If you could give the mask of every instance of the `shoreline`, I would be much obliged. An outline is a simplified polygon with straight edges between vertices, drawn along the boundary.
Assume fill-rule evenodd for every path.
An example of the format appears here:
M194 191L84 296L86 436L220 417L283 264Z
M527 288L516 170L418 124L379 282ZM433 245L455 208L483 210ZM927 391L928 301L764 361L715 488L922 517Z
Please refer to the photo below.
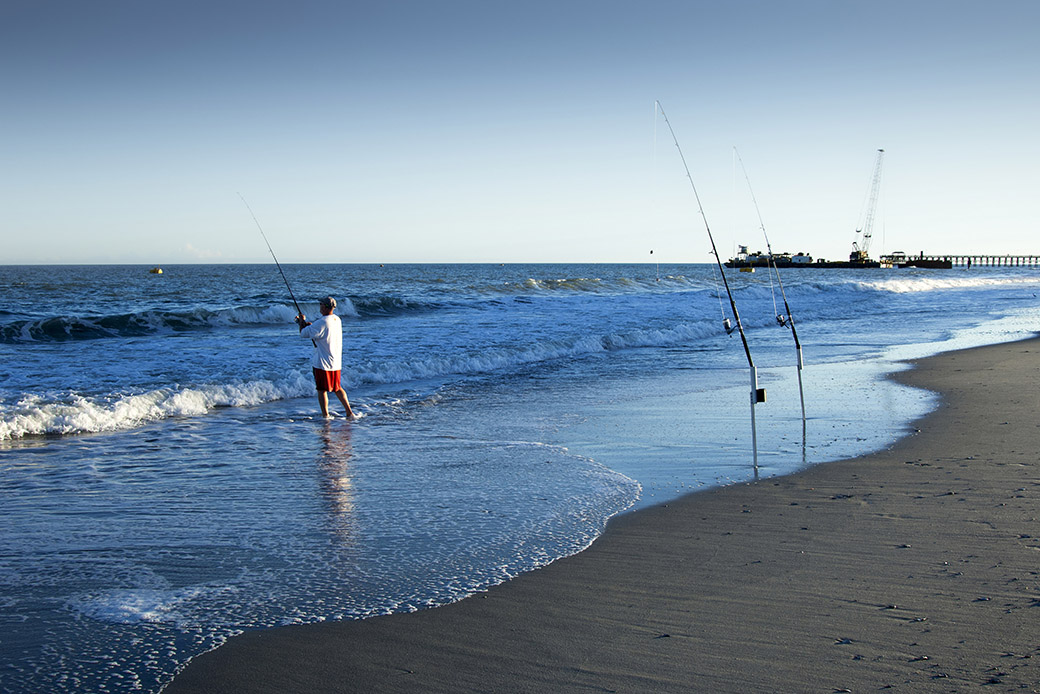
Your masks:
M696 492L674 501L616 516L590 548L456 603L414 613L247 632L192 660L164 692L517 692L862 691L885 688L901 691L953 691L985 685L997 690L1040 691L1040 529L1035 522L1040 513L1040 339L1032 339L945 353L911 362L915 368L892 375L896 381L941 393L938 409L917 422L918 432L879 452L856 459L824 463L790 475Z

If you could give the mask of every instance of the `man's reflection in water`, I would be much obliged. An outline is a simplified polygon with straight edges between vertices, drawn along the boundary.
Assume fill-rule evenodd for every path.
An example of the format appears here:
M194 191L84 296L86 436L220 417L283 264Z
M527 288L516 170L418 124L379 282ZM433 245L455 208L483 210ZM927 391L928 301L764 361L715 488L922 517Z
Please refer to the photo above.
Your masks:
M350 422L338 422L325 420L321 430L322 446L318 461L321 493L328 509L330 529L335 538L344 543L350 543L353 539L356 522L354 516L354 495L350 467L352 454Z

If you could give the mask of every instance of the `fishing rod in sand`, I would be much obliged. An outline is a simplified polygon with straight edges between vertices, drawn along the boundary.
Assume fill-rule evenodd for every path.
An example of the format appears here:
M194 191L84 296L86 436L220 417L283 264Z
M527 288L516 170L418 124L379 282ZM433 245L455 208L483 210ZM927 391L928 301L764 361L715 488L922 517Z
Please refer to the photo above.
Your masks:
M786 316L777 315L777 320L780 325L790 327L796 350L797 357L796 362L799 390L801 405L803 444L803 454L806 437L806 415L802 375L802 371L804 367L802 350L795 326L795 322L787 299L785 290L778 270L764 222L759 209L747 171L736 147L734 147L734 152L743 172L767 247L768 261L772 265L781 293L786 313Z
M286 286L297 312L298 316L303 315L301 310L287 279L273 250L255 214L241 193L237 193L246 207L263 238L276 264L276 266Z
M660 101L655 101L657 106L672 136L695 197L700 215L711 243L712 251L726 290L736 326L739 332L749 367L751 387L750 398L754 472L758 474L757 439L755 412L756 405L766 399L765 389L758 389L757 372L742 325L733 296L728 283L700 198L688 166L674 131Z

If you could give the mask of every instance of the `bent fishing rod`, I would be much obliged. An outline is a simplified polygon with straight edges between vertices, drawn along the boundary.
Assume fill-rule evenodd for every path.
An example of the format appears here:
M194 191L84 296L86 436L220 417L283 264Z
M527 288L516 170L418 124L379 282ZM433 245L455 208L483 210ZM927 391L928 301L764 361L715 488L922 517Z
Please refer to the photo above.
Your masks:
M286 286L297 312L297 316L302 316L303 314L286 277L274 252L257 218L246 200L241 193L237 193L246 207L263 238L276 264L276 266Z
M671 134L692 189L698 206L698 210L703 222L712 247L712 251L725 286L731 307L749 365L753 370L754 364L732 293L728 284L718 252L697 190L685 158L673 129L661 103L657 101L657 106Z
M290 294L298 315L302 315L302 313L287 279L273 250L257 218L248 203L242 195L238 193L240 198L246 207L263 238L276 264L276 266Z
M755 417L755 409L757 402L765 402L765 391L758 388L757 373L737 308L724 271L700 198L681 147L663 107L658 99L656 104L668 128L678 152L698 206L698 210L709 238L714 256L723 281L749 366L751 381L751 419L753 446L753 458L756 475L758 470L757 449L757 437Z
M734 152L743 172L754 207L760 224L760 228L764 236L768 254L768 262L771 263L780 289L787 317L776 316L781 326L788 325L791 329L797 355L797 368L803 427L803 447L806 433L806 413L802 377L803 363L802 348L797 333L794 320L776 262L772 252L771 245L761 213L755 197L747 171L736 147L734 147Z

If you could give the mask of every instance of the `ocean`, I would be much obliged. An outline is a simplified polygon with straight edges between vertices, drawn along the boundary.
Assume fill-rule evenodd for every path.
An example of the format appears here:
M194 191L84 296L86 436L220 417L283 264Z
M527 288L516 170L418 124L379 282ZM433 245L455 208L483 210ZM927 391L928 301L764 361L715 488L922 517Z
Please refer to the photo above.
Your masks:
M344 384L360 419L320 419L309 368L310 346L293 325L294 308L274 265L179 265L154 275L142 266L1 266L0 278L0 692L157 692L190 658L245 630L414 610L451 602L588 547L615 514L663 502L693 490L777 475L887 447L936 405L934 396L886 380L905 360L951 349L1030 337L1040 326L1040 269L1007 267L942 270L789 270L781 275L803 348L806 421L803 429L792 331L775 318L784 311L778 285L768 272L727 273L767 401L755 407L758 468L753 465L749 368L740 337L722 329L729 310L714 265L387 265L283 265L305 314L316 315L319 296L334 295L344 324Z

